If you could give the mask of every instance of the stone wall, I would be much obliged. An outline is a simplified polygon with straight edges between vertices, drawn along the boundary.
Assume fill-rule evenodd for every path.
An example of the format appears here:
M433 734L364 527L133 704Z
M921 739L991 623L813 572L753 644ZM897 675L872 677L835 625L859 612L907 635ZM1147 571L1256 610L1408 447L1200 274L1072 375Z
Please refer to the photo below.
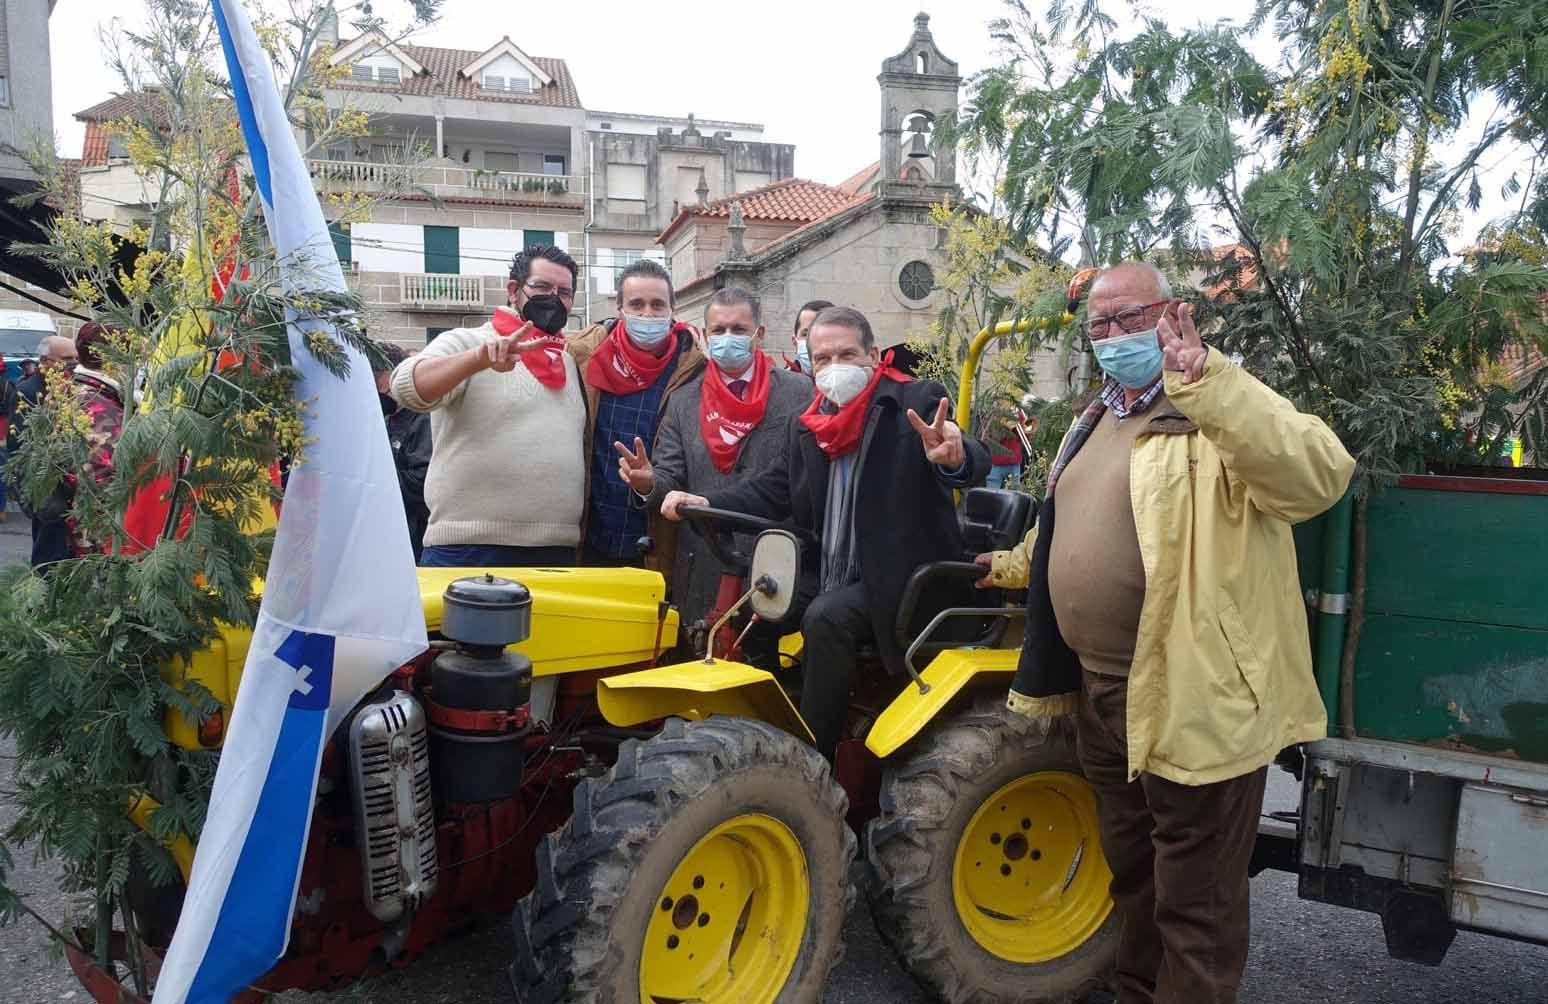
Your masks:
M921 259L938 272L944 267L937 228L929 223L927 211L916 206L877 204L831 228L819 227L793 240L791 247L768 255L752 269L729 268L724 272L725 285L745 285L759 298L766 330L764 349L772 355L794 355L793 329L795 313L804 302L821 299L860 310L870 322L879 345L885 349L927 335L941 303L938 291L917 302L906 298L897 278L904 264ZM1064 396L1065 371L1072 360L1054 350L1035 352L1031 360L1034 393L1047 399ZM711 280L688 290L679 298L677 315L697 322L716 285Z

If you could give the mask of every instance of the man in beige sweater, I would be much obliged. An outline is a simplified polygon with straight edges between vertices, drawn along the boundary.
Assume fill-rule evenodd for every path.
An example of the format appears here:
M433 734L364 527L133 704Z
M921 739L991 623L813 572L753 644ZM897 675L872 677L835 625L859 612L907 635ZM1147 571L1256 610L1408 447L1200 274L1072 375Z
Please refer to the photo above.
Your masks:
M535 245L514 256L508 284L508 302L520 321L505 311L480 327L449 330L393 371L389 392L403 407L431 413L433 453L424 490L430 513L421 565L460 567L574 565L585 495L584 432L586 413L583 391L574 362L564 350L563 329L575 294L578 266L559 248Z

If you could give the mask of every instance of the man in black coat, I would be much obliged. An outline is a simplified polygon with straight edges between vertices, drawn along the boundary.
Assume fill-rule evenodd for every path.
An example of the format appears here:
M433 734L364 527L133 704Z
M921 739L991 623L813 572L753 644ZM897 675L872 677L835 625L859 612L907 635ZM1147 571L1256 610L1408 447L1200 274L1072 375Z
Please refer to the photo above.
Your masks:
M398 479L416 564L420 561L429 512L425 497L425 483L432 453L431 419L429 414L401 407L387 391L393 369L409 356L400 346L388 343L383 346L388 368L373 373L377 385Z
M905 584L915 568L928 562L965 559L952 490L983 483L991 465L988 449L946 419L950 404L940 383L913 380L893 369L876 348L871 326L862 314L846 307L829 307L813 321L808 343L819 399L791 425L791 442L783 463L706 497L674 491L663 500L661 514L676 519L679 505L706 505L794 523L821 540L815 596L800 620L806 649L801 711L821 752L831 760L842 737L859 646L872 643L892 674L906 672L894 627ZM914 617L916 630L955 596L955 586L927 596Z

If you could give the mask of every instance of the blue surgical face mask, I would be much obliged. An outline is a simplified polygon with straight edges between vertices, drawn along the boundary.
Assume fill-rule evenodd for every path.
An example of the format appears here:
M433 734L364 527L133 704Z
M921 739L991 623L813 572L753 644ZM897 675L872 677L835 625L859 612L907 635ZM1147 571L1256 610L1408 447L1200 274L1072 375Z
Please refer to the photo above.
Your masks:
M671 332L672 322L671 317L653 317L625 314L624 319L629 337L640 349L654 350L663 343Z
M725 374L732 376L740 375L752 363L754 350L752 335L731 333L710 334L707 338L708 354L717 367Z
M1100 366L1107 375L1124 387L1134 390L1147 388L1160 373L1163 365L1163 354L1158 344L1156 327L1145 331L1097 340L1091 343L1093 352Z
M796 361L802 372L808 375L812 374L812 366L808 344L806 340L802 340L797 344L796 351Z

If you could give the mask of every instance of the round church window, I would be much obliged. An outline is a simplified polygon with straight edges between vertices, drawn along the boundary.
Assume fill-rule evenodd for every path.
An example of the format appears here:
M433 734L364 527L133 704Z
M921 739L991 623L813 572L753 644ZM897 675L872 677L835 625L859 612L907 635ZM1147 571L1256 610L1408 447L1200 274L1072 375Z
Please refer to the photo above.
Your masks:
M929 297L935 286L935 279L932 268L927 262L920 260L913 260L904 265L899 274L898 279L899 288L905 298L915 301L920 301Z

